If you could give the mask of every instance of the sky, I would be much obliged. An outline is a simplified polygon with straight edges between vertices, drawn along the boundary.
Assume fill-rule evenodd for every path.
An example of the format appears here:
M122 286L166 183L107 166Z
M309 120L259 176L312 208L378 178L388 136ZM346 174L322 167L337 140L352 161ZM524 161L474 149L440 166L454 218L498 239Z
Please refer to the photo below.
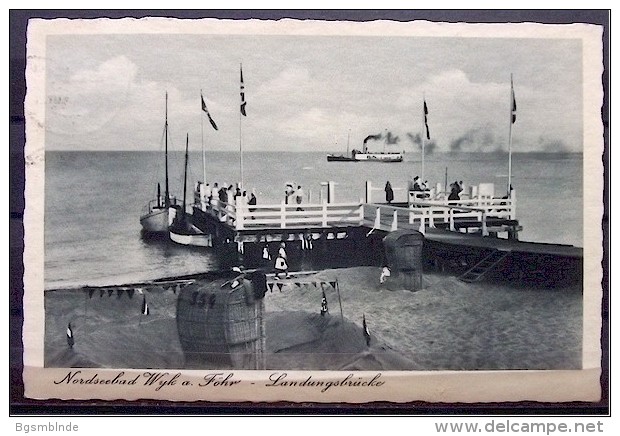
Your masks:
M171 148L182 150L187 133L192 149L238 150L240 140L245 151L310 151L345 152L347 147L360 149L366 136L390 133L393 145L380 139L368 141L369 150L418 151L424 130L423 101L427 101L430 138L426 145L428 151L505 151L508 147L512 73L517 110L516 122L512 125L512 151L582 152L583 133L582 94L582 47L580 39L555 39L475 37L250 35L145 34L78 34L48 36L46 54L46 149L51 150L160 150L165 116L165 96L168 92L168 117ZM247 116L240 119L240 64L243 68ZM213 130L200 108L201 91L218 131Z

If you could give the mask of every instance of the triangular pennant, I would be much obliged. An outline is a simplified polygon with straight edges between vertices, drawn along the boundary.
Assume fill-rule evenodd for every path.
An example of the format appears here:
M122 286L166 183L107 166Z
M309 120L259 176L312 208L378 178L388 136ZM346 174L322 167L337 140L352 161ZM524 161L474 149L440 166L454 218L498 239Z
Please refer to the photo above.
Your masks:
M104 296L102 295L104 295L105 291L104 289L100 289L100 298Z
M272 283L268 283L268 287L270 292L272 293L273 292L273 288L274 284Z
M108 297L111 297L114 292L114 290L113 289L109 289L107 290L108 294Z
M135 290L133 289L129 289L128 288L127 293L130 299L133 297Z
M181 289L181 285L179 284L177 284L174 288L173 290L174 294L177 294L178 291L179 293Z
M123 289L118 289L117 292L117 298L121 298L123 291Z
M95 289L89 289L89 298L93 298L92 297L95 291Z
M312 282L312 284L316 289L317 287L317 282Z
M282 291L283 283L277 283L277 285L279 289L280 293Z
M330 281L329 284L335 289L336 287L336 283L338 282L334 281Z
M301 283L299 282L294 282L294 284L298 287L302 286L301 285Z
M320 282L320 286L323 291L324 291L325 287L324 289L325 282Z

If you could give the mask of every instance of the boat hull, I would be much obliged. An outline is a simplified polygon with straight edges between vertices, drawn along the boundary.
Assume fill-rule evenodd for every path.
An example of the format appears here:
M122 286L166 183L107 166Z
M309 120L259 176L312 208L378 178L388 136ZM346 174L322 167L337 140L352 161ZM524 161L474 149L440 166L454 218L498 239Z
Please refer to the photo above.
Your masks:
M358 161L354 158L340 155L327 155L327 161L330 162L354 162Z
M170 229L169 234L170 238L172 241L181 245L189 246L204 247L213 247L213 242L212 235L208 234L200 233L178 232Z
M148 233L164 233L168 232L169 223L168 218L168 212L166 208L160 208L156 209L153 209L140 217L140 222L144 231Z
M395 162L403 162L403 157L401 153L357 153L354 158L359 161L378 162L384 162L388 163Z

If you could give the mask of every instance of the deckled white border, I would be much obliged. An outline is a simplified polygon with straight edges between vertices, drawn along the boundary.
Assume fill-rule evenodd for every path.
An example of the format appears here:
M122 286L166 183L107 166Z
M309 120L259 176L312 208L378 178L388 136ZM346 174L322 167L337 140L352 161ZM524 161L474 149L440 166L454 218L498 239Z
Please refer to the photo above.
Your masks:
M94 399L127 399L150 398L186 401L280 401L352 402L387 401L404 402L420 400L434 402L499 402L528 400L548 402L571 401L597 401L600 397L600 362L602 229L600 225L602 216L603 169L601 159L603 148L603 128L600 116L603 93L601 84L602 70L602 27L584 24L552 25L533 23L507 24L483 24L379 21L365 22L331 22L284 19L279 21L151 18L143 19L126 18L118 20L103 19L85 20L32 20L28 26L26 120L26 207L24 215L25 236L24 263L24 370L25 394L29 398ZM101 386L97 389L53 383L70 370L43 368L44 336L43 280L44 220L44 173L45 63L46 36L56 34L89 34L93 33L227 34L314 35L376 35L508 38L562 38L581 39L583 43L584 183L584 327L583 370L575 371L416 372L394 371L382 373L385 386L369 389L334 389L322 394L318 389L293 388L279 389L265 387L272 371L233 371L244 382L227 390L203 389L127 389L117 386ZM339 380L346 374L334 371L291 371L289 377L302 380L311 374L316 380ZM198 382L208 371L182 371L183 377ZM98 374L104 377L121 370L83 370L83 374ZM372 377L376 372L356 372L355 376ZM127 370L125 374L142 374L136 370Z

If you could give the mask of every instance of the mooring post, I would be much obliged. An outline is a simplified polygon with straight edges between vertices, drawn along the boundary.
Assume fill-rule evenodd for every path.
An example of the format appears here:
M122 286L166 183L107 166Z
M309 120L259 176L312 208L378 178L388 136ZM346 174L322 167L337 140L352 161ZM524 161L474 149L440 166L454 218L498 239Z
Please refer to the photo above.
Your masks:
M328 190L327 195L328 199L328 203L334 203L335 201L335 182L331 181L329 181L327 187Z
M284 228L286 227L285 223L286 217L286 205L284 201L281 202L280 215L280 228Z
M486 211L483 211L482 214L482 236L488 236L489 234L487 227L486 216L487 216Z

